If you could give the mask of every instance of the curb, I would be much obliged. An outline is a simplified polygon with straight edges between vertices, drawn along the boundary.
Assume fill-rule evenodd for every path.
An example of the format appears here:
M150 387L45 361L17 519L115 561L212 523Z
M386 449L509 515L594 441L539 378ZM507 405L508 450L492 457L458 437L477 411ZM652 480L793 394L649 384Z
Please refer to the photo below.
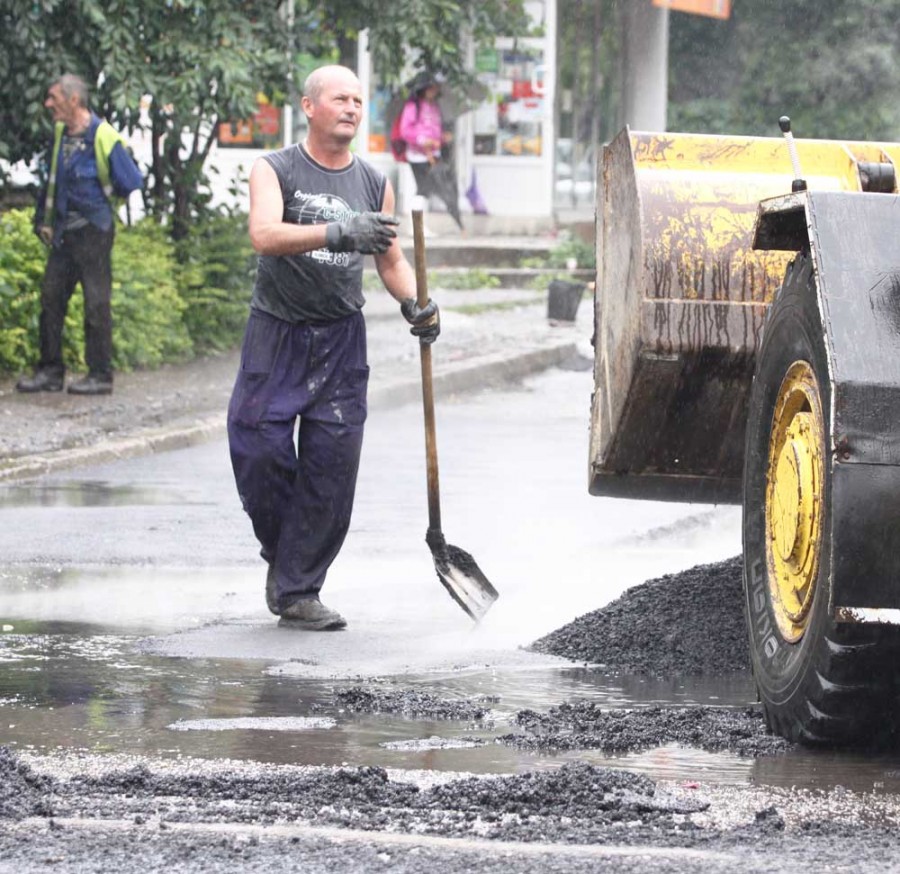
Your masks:
M99 464L187 448L224 437L226 430L226 415L224 411L201 419L191 426L146 430L138 435L110 440L96 446L67 449L45 454L22 456L0 467L0 483L33 478L86 465ZM526 350L512 356L497 352L472 361L457 362L445 366L443 371L434 375L435 397L483 388L494 383L516 380L558 365L577 352L576 342L561 342L554 345ZM370 387L368 398L370 408L385 409L401 406L421 398L421 383L419 379L399 381L393 384Z

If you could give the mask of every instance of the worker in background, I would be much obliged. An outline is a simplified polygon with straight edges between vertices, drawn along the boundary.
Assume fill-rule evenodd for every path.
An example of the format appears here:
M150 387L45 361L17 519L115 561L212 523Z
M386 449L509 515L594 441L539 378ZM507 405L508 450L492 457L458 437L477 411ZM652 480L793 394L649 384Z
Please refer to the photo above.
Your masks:
M342 615L320 602L319 593L349 528L365 421L368 372L362 286L363 256L372 253L382 282L396 300L414 335L431 344L440 332L438 307L431 301L422 309L416 303L415 276L396 239L393 189L383 174L350 152L363 112L362 90L356 75L344 66L320 66L307 77L301 104L309 122L306 141L258 158L250 173L249 234L259 261L240 365L228 412L229 445L238 491L268 565L265 600L281 625L310 630L338 629L347 625ZM292 438L299 417L297 446Z
M65 370L62 354L62 335L68 304L76 286L80 281L84 296L85 356L89 374L67 386L70 394L99 395L113 392L111 289L111 255L114 238L114 196L125 197L142 186L142 175L126 148L123 137L89 109L89 91L83 79L67 73L49 87L45 105L54 120L54 137L49 153L47 187L39 194L35 216L35 232L49 249L41 293L39 329L40 360L34 374L20 379L16 387L20 392L61 391L64 386Z

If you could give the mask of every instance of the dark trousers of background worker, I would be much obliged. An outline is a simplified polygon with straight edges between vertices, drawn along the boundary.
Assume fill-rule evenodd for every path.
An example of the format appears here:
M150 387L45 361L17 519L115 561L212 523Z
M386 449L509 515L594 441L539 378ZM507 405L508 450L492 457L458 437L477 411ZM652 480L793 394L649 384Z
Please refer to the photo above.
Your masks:
M317 597L328 570L340 550L349 529L367 409L366 396L368 377L365 322L361 312L327 324L294 324L253 309L244 336L241 365L229 405L228 418L229 445L238 492L262 548L261 554L275 569L277 600L281 609L300 599ZM296 448L293 440L296 418L300 417Z
M62 374L64 370L62 350L63 329L68 306L76 285L81 283L84 299L85 358L90 374L106 379L112 377L111 256L114 237L114 225L105 231L89 224L80 228L64 232L62 244L51 248L44 275L41 298L41 311L39 323L40 369Z

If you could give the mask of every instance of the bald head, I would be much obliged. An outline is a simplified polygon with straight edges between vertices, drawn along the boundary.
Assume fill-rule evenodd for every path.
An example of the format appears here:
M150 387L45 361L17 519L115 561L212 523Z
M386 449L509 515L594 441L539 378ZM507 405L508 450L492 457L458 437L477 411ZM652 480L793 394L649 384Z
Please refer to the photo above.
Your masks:
M356 134L362 118L363 104L362 87L355 73L345 66L330 65L319 68L311 73L306 81L301 104L308 121L307 147L315 154L316 159L325 163L324 154L336 163L327 166L344 166L349 157L349 146Z
M358 89L360 85L358 78L352 70L342 65L327 65L316 69L309 74L304 83L303 97L307 98L314 103L318 102L324 90L330 86L346 86Z

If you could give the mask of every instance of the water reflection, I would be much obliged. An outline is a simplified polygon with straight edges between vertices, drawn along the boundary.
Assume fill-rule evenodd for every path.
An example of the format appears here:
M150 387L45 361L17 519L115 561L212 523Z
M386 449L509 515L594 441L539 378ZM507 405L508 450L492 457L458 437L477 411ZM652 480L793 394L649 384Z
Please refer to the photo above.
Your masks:
M197 495L182 487L166 483L144 483L140 485L114 484L99 480L87 480L67 479L58 481L52 480L6 485L0 491L0 509L27 507L99 507L204 504L212 503L208 500L200 500Z
M655 779L746 783L826 789L838 785L861 791L900 792L900 755L797 750L777 757L751 759L670 745L615 757L596 750L547 754L515 750L490 741L511 730L512 716L522 708L544 710L563 701L596 700L609 708L706 704L744 707L755 697L749 676L668 680L610 674L582 667L433 674L404 678L403 684L442 697L497 697L486 720L471 723L409 718L393 714L352 714L335 706L334 691L355 683L282 676L263 661L168 658L144 654L135 646L141 637L98 626L59 622L37 622L0 619L0 680L0 742L38 751L69 748L137 754L218 757L295 764L354 764L491 773L550 768L574 759L641 772ZM171 726L191 723L195 731L174 731ZM480 745L468 743L474 737L488 742ZM292 719L299 730L284 730ZM219 730L227 719L235 728Z

